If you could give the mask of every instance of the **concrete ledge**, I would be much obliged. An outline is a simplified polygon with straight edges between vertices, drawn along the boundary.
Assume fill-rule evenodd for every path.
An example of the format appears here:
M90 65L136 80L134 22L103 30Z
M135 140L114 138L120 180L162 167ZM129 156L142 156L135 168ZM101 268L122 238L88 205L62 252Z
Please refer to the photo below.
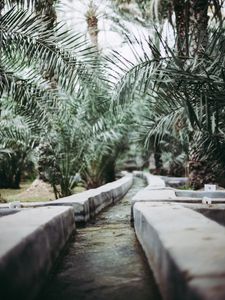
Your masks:
M176 188L183 186L189 183L189 178L187 177L174 177L164 176L160 176L163 181L164 179L166 186L168 186Z
M106 207L117 202L119 200L125 195L132 185L133 181L133 174L129 174L118 180L104 185L100 187L95 189L91 189L78 194L72 195L68 197L61 198L57 200L45 202L25 202L21 203L23 208L33 208L49 206L70 206L74 209L75 221L77 223L85 223L92 218L93 218L102 210ZM3 209L9 206L5 204L0 206Z
M138 177L145 179L148 186L147 188L149 189L154 188L163 188L167 187L178 188L182 186L183 186L189 182L189 179L186 177L173 177L165 176L153 175L147 172L138 171L134 171L133 174Z
M199 195L199 197L191 197L191 194L189 197L185 197L177 196L176 193L177 190L169 187L161 188L154 188L147 186L147 187L138 192L132 199L132 202L142 201L145 202L153 202L157 201L162 202L167 202L188 203L202 203L203 196ZM225 198L212 198L212 202L215 203L225 203Z
M8 205L7 208L3 209L0 209L0 217L2 217L8 215L14 214L20 211L19 209L12 209L8 208Z
M167 300L225 300L225 256L224 252L225 246L225 228L206 218L202 215L194 211L177 204L172 203L144 202L145 203L137 202L134 206L134 224L136 233L154 273L164 299Z
M168 187L162 187L162 188L147 186L147 187L141 190L132 198L131 205L131 220L133 223L133 207L136 202L165 202L172 203L170 202L179 203L198 203L202 203L202 198L181 197L177 197L176 194L176 189ZM217 202L221 201L224 202L224 200L221 200L217 199Z
M54 262L75 228L74 218L72 209L67 207L44 207L46 208L29 209L23 210L13 215L5 216L0 218L0 291L1 299L8 300L17 299L30 300L35 298L43 285Z
M147 184L149 189L152 188L164 188L166 185L165 181L159 176L153 175L147 172L138 171L134 171L133 174L138 177L144 178Z
M177 198L179 199L178 197L176 197L175 190L172 188L167 187L163 188L159 188L157 187L153 188L148 186L147 187L139 191L132 199L133 202L138 201L171 201L176 199Z
M200 204L188 203L184 203L183 206L196 211L202 214L206 217L214 221L215 221L221 225L225 226L225 204L215 204L217 203L209 204Z

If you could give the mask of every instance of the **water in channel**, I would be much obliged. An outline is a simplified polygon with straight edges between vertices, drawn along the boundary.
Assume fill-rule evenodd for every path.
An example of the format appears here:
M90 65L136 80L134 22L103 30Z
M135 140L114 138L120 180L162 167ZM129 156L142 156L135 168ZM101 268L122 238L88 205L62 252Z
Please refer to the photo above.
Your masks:
M123 199L116 205L109 208L100 214L94 224L89 224L84 228L78 228L76 234L69 244L68 247L58 263L46 286L40 295L39 300L125 300L161 300L160 296L151 271L148 266L146 259L138 242L135 235L134 230L130 225L130 202L133 196L139 189L144 187L143 179L135 178L134 185Z

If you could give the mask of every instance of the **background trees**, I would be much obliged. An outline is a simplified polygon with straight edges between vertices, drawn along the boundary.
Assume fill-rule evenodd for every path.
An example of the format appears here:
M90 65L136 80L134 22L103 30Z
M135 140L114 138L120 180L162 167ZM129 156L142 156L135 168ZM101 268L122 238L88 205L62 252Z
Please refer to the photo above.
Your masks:
M1 147L9 150L1 155L1 184L5 187L18 187L26 167L27 159L35 164L40 179L48 181L52 184L56 198L71 194L79 176L75 175L79 172L85 180L88 188L97 186L101 184L115 179L115 161L120 151L120 143L127 132L127 111L123 112L119 115L115 116L111 110L111 99L109 87L106 80L107 73L101 60L100 53L81 36L62 29L62 25L55 23L56 18L46 13L53 3L47 3L47 7L42 7L42 2L24 2L20 1L19 6L33 5L34 13L26 11L22 8L12 8L8 6L1 18L1 56L0 69L1 83L0 87L1 99ZM6 168L12 170L6 177ZM6 117L8 122L6 127Z
M52 184L56 197L70 195L80 175L89 189L115 179L118 158L130 149L126 144L131 142L137 152L147 161L150 154L154 153L157 173L165 172L163 166L169 168L169 175L184 175L189 161L191 182L196 188L205 182L217 180L218 175L223 175L224 165L223 149L224 145L224 104L223 100L224 86L224 33L222 25L212 28L209 21L208 11L211 4L206 1L177 1L117 1L110 4L111 22L121 32L122 26L126 29L120 37L126 36L126 46L129 51L125 56L118 50L111 53L102 50L99 40L101 17L93 2L89 1L83 18L90 36L90 44L82 35L69 32L57 22L57 12L54 1L35 1L0 1L1 22L0 33L1 54L0 61L0 109L1 113L0 124L1 128L0 185L18 187L21 179L31 169L43 180L47 180ZM134 25L144 32L137 37L128 33L126 23L122 23L122 15L127 22L133 18ZM170 42L160 26L156 31L150 21L154 19L157 24L170 23ZM214 16L221 20L220 7L222 3L214 2ZM216 172L211 173L210 164ZM135 146L138 140L140 150ZM146 35L146 27L150 34Z
M160 41L160 47L150 39L146 43L147 47L142 47L142 54L135 56L136 62L123 62L122 77L118 80L117 91L120 95L126 94L126 99L136 98L144 95L147 102L142 108L146 110L144 128L146 145L152 144L151 140L153 137L156 143L159 139L162 146L168 140L171 148L174 140L178 139L180 145L189 158L189 168L191 184L195 188L199 188L205 183L218 181L224 177L223 140L224 133L223 124L224 104L223 100L224 86L223 80L224 66L224 30L221 24L216 27L207 27L205 8L201 10L196 6L192 6L192 10L196 9L195 16L202 16L204 25L196 28L191 37L191 33L186 31L182 34L178 32L177 43L172 47L168 46L167 42L158 32L158 37ZM188 45L182 42L188 39ZM188 48L182 48L183 43Z

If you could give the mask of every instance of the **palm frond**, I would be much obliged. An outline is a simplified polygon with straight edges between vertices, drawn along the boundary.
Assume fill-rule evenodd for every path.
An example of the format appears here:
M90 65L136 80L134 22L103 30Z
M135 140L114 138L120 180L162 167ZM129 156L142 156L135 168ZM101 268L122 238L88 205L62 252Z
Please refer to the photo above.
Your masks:
M91 48L80 34L74 35L62 30L62 24L56 24L53 29L45 29L49 21L31 13L13 8L0 18L1 26L1 43L2 45L1 50L4 55L11 58L16 55L20 56L21 65L34 65L44 77L50 78L54 75L54 79L58 82L61 87L71 93L77 90L79 86L92 79L98 80L94 75L94 71L96 62L96 52L92 46ZM88 84L85 86L88 88Z

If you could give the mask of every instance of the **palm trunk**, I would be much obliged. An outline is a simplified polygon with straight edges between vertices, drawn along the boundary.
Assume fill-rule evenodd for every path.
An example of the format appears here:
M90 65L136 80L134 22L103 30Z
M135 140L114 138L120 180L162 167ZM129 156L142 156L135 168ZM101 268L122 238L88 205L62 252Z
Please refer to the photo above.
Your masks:
M199 144L203 141L197 137L195 133L193 136L190 136L189 147L189 167L188 165L189 178L190 186L194 189L199 189L204 187L204 184L213 184L216 182L217 176L218 171L217 168L211 167L214 165L212 160L211 158L208 162L205 158L204 160L201 152L196 150L199 148Z
M212 168L207 161L200 160L195 158L195 155L190 155L189 158L189 182L191 187L196 190L204 187L204 184L215 184L216 182L216 175Z
M2 14L2 10L4 9L5 4L5 0L0 0L0 18Z
M161 174L163 168L162 155L162 154L159 143L157 141L155 147L154 152L155 168L155 174Z
M208 0L190 0L190 28L191 40L190 51L191 55L197 54L200 56L204 53L207 45L208 35L207 29L208 25ZM202 158L204 154L196 155L196 149L198 149L198 139L193 138L190 143L189 162L189 176L190 184L194 189L198 189L203 187L206 183L215 183L216 177L214 170L210 167L209 163Z
M192 55L196 53L201 54L204 50L206 46L207 42L207 32L208 20L209 18L207 14L208 12L208 0L191 0L187 1L181 0L173 0L174 9L176 18L177 42L177 46L178 52L180 56L187 56L190 54Z
M173 0L174 7L176 19L177 36L177 44L178 54L184 57L186 54L187 58L189 55L193 56L196 54L201 55L205 51L207 42L208 10L208 0L191 0L187 1L181 0ZM215 176L210 170L207 162L203 160L200 156L196 154L198 148L198 140L190 136L189 167L189 177L191 186L195 189L201 188L205 183L211 183L215 181Z
M1 65L1 60L2 54L1 56L2 46L2 32L0 29L0 67ZM0 18L2 15L2 11L4 8L5 2L4 0L0 0ZM1 103L0 105L0 116L1 114ZM1 98L1 93L0 96Z
M37 1L35 6L35 10L37 14L41 15L45 18L47 18L49 22L46 29L53 29L54 25L54 24L56 21L57 17L54 5L54 1L56 0L47 0L47 1L40 2L42 1ZM57 87L57 81L55 77L55 73L52 69L45 72L44 77L45 79L50 81L50 86L52 89L56 89Z
M189 22L188 5L188 1L180 0L173 0L173 4L175 13L176 20L177 40L177 48L179 56L188 56L189 48L188 40Z
M94 2L90 1L88 10L86 14L86 19L87 23L88 31L92 44L97 48L98 48L98 20L96 11L97 9L93 3Z
M114 157L110 157L106 163L104 173L104 179L106 183L115 181L116 180L115 167L115 159Z
M192 37L191 41L191 54L197 53L201 55L202 52L204 52L207 43L208 35L207 29L208 25L208 0L190 0L190 11L189 9L190 17L189 23L190 25L190 33Z

